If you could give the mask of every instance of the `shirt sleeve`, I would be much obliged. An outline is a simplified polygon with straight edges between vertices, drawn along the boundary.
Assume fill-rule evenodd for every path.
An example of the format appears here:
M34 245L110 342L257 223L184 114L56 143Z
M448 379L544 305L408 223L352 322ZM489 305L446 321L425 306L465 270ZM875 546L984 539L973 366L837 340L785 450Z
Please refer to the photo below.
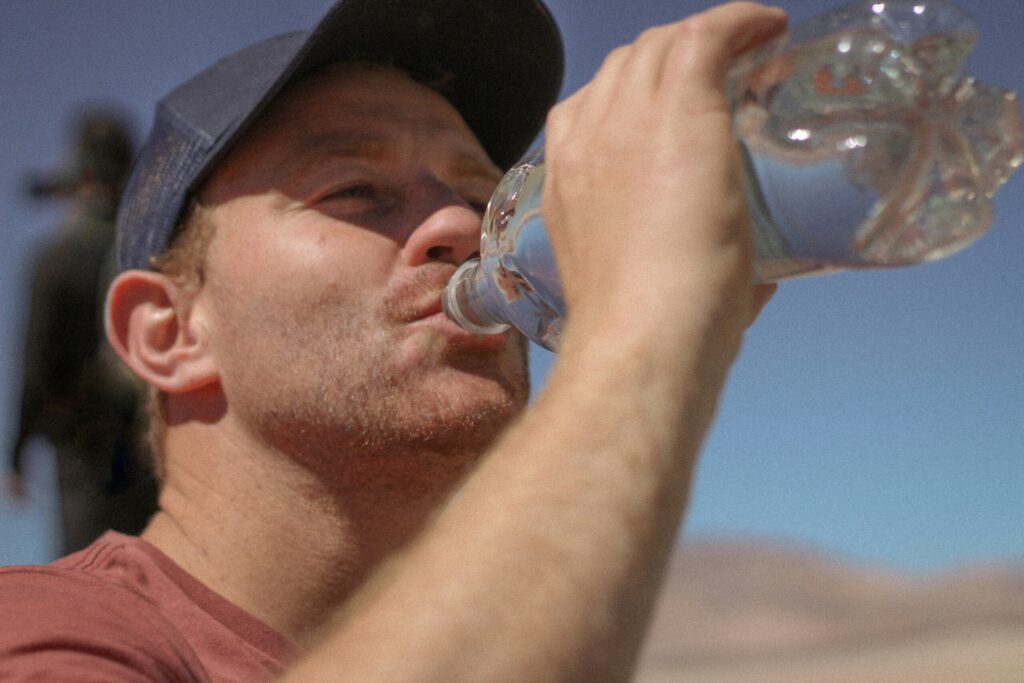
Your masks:
M148 601L129 589L77 572L44 567L0 569L0 680L13 683L48 681L75 681L81 683L208 683L209 677L189 646Z

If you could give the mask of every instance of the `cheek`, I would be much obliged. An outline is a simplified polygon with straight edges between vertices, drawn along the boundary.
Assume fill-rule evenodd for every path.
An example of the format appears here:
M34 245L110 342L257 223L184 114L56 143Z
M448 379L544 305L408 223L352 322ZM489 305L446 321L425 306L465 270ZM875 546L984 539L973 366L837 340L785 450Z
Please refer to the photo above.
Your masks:
M238 213L233 224L248 227L223 230L211 246L210 286L222 294L221 298L237 308L265 310L268 315L298 309L360 306L369 301L378 300L380 291L386 286L399 251L394 242L378 234L310 212L291 219L279 216L274 221L261 220L258 210Z
M323 342L351 335L353 328L377 327L379 294L372 289L357 286L361 283L349 273L342 271L315 272L308 269L282 269L276 266L269 271L254 271L223 286L211 288L212 309L214 313L211 338L216 343L222 343L234 354L257 354L261 348L272 346L278 354L284 344L290 352L311 351Z

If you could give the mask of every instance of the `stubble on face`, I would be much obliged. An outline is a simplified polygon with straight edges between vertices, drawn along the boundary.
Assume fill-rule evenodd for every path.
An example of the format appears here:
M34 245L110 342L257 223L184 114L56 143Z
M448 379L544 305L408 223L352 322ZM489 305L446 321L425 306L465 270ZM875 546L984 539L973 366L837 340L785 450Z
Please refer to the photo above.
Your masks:
M285 95L259 130L258 144L241 145L222 165L209 193L220 205L211 209L219 225L210 246L206 287L214 314L222 387L230 409L245 432L315 473L319 480L359 486L359 479L387 472L386 462L450 478L470 466L526 404L529 394L525 339L510 334L502 344L480 345L422 323L424 305L436 300L456 266L450 262L402 263L402 245L393 236L302 207L302 201L274 188L274 173L298 134L319 134L339 124L339 111L373 111L343 123L368 125L378 133L396 135L396 144L412 144L408 163L476 141L448 102L395 72L354 73L342 70L319 76L296 94ZM431 166L413 166L417 173L434 172Z
M244 385L264 384L269 392L258 401L245 401L249 424L256 426L262 439L315 471L329 471L344 460L349 467L378 461L384 457L413 458L419 454L462 468L475 460L525 406L529 391L525 339L518 335L511 336L507 345L499 349L464 348L428 331L409 335L402 324L409 303L436 289L437 276L421 270L416 279L393 286L375 309L341 307L325 292L322 314L283 325L284 335L274 344L282 349L300 349L305 359L291 358L284 350L272 354L284 362L276 369L263 364L249 364L246 371L267 376L247 378Z

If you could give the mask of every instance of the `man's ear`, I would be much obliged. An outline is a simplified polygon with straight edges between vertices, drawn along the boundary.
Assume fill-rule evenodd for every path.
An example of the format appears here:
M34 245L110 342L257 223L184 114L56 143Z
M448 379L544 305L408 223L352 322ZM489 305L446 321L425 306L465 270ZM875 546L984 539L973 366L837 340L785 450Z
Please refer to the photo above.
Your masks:
M112 347L135 374L147 383L166 393L184 393L218 381L217 367L205 328L194 310L194 292L188 291L163 274L140 270L129 270L120 274L113 282L108 293L105 314L106 333Z

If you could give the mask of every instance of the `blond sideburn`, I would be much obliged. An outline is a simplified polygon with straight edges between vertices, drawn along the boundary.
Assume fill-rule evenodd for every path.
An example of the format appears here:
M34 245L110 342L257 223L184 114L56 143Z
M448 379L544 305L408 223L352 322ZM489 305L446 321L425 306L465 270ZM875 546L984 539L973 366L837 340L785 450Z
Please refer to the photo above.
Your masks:
M214 233L214 225L205 208L193 199L185 213L185 217L179 226L167 250L151 260L154 269L170 278L176 286L186 289L201 287L205 280L205 268L208 249ZM166 393L149 384L146 399L146 412L148 420L148 440L153 460L153 470L159 483L163 481L165 472L165 442L167 431Z

